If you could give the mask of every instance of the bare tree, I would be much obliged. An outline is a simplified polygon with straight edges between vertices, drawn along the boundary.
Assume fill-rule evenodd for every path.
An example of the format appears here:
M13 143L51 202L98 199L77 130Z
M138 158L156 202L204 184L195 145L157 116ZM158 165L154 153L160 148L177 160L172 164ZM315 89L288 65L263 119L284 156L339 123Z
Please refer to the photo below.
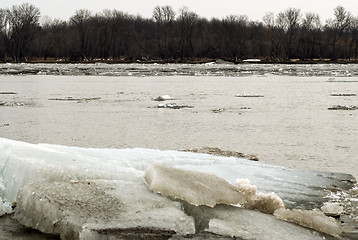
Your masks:
M268 34L270 42L270 50L269 57L272 59L278 58L278 54L279 42L277 30L276 25L275 17L273 12L269 12L265 14L263 18L263 21L266 26L268 30Z
M156 29L157 45L160 52L159 55L162 57L167 58L169 54L169 50L168 52L169 46L169 36L171 32L172 28L172 24L175 18L175 13L171 6L158 6L154 8L153 13L153 18L156 24Z
M331 60L336 60L337 59L337 55L336 50L337 43L342 37L344 32L348 29L352 19L352 17L351 13L341 6L337 6L334 10L334 14L335 18L333 19L328 19L326 25L326 29L329 33L332 41L330 44L332 47Z
M88 56L90 48L89 39L89 33L90 25L89 20L92 15L90 11L85 9L80 9L82 10L77 10L74 15L74 16L71 17L70 22L77 30L79 35L80 43L80 53L82 60L87 60L88 62Z
M248 17L244 15L239 16L231 15L229 16L228 16L222 21L223 25L223 31L224 45L226 49L226 54L235 61L237 61L243 57L244 49L244 44L246 36L245 37L246 32L246 28L248 23Z
M3 52L3 58L5 62L6 60L6 47L5 43L8 29L8 20L6 12L6 10L2 9L0 9L0 43L1 49Z
M25 3L21 5L16 5L12 6L12 8L7 10L8 24L8 36L10 44L7 46L11 53L14 60L16 61L23 58L27 61L27 52L30 44L34 37L35 37L36 31L39 27L40 10L33 5Z
M293 44L300 26L301 16L300 9L290 8L283 12L279 13L277 17L277 25L282 32L283 32L284 48L286 53L286 57L290 60L293 56L293 51L294 47Z
M185 7L181 9L179 15L177 19L179 26L179 53L182 58L185 57L189 57L187 56L193 55L194 50L193 43L193 34L197 23L199 18L197 14L189 10L189 9Z
M38 47L39 47L38 51L41 52L38 54L46 60L48 56L49 57L61 58L65 58L69 56L70 49L74 42L72 38L68 29L68 23L62 20L58 19L52 19L42 23L42 30L40 39L38 41L40 42Z
M301 59L303 59L308 58L313 59L316 55L318 51L319 47L317 49L317 45L321 45L320 38L320 33L322 26L319 15L315 13L306 13L302 23L300 46L301 50L302 48Z
M351 57L351 52L354 46L354 59L357 60L358 54L358 17L352 17L350 26L349 30L351 38L351 42L350 46L349 57Z

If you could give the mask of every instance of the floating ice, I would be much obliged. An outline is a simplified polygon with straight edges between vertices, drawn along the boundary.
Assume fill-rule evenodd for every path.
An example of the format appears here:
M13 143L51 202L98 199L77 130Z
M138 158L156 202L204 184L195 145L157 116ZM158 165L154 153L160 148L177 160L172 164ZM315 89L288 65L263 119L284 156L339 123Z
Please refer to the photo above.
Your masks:
M174 98L169 95L161 95L163 96L158 96L152 99L155 101L161 101L174 100Z
M163 108L176 109L189 108L193 108L192 106L186 105L179 105L175 103L173 103L161 104L163 103L159 104L158 103L157 108Z
M354 96L358 96L354 93L332 93L329 95L333 96L340 97L342 96L343 97Z
M350 105L333 105L333 106L328 108L328 110L357 110L358 108L358 106Z
M236 94L235 97L254 97L252 98L259 97L265 97L263 95L255 94Z
M83 75L108 76L170 76L174 75L187 76L193 76L197 75L204 76L232 76L234 77L252 75L264 75L269 74L295 76L329 76L328 81L332 82L336 81L334 77L344 77L357 76L357 72L354 64L295 64L293 67L292 64L273 64L275 65L256 64L256 61L247 62L242 65L237 65L231 62L224 61L219 59L215 61L218 64L142 64L138 63L132 64L111 64L99 63L93 64L89 63L85 64L64 64L60 63L52 64L31 63L27 64L0 64L0 74L11 75L25 74L36 75L68 75L79 76Z

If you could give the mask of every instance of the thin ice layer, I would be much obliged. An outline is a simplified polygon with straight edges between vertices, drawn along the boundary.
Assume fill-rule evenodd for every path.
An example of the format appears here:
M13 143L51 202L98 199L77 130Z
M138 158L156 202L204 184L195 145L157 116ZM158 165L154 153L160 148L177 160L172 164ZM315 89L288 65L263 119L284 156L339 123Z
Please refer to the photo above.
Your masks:
M193 219L181 211L181 205L166 198L153 193L148 190L144 183L125 181L117 181L97 180L95 181L84 181L62 182L46 183L48 182L29 184L23 187L19 192L15 214L20 223L26 226L37 229L45 233L57 234L61 236L61 239L93 239L90 235L97 236L96 232L103 230L114 230L132 228L143 228L173 231L182 235L191 234L195 232Z

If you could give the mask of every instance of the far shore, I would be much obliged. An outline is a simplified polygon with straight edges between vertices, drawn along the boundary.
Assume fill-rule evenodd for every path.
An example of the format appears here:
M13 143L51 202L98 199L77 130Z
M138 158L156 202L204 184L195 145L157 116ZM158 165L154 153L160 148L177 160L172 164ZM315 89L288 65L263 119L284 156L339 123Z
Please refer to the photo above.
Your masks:
M284 60L276 59L272 60L268 59L262 59L258 58L238 60L232 59L223 59L201 58L189 58L167 59L152 59L144 57L133 59L126 58L116 59L102 59L80 60L75 60L56 58L49 58L45 59L41 58L33 58L25 60L18 61L14 61L9 59L6 61L0 59L0 63L28 63L32 64L41 63L47 63L52 64L56 63L67 64L91 64L95 63L118 64L129 64L133 63L150 64L156 63L157 64L166 64L170 63L175 64L202 64L214 62L217 63L222 63L243 64L247 63L264 64L358 64L358 60L350 59L339 59L335 60L327 59L320 59L304 60L296 59Z

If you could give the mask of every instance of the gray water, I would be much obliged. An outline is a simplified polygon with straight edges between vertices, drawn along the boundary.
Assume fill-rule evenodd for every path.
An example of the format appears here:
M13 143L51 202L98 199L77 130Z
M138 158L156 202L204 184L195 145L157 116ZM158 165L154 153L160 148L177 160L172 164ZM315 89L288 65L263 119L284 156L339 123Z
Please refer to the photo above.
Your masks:
M40 142L88 147L124 148L131 147L141 147L179 150L206 146L258 155L259 161L296 168L320 170L349 173L357 176L358 170L358 115L358 111L327 110L334 105L358 105L358 96L331 96L331 94L358 94L358 77L305 76L277 75L266 73L267 65L259 65L257 71L263 72L261 76L254 75L237 77L217 76L196 76L166 75L141 77L127 76L101 76L73 75L61 76L33 74L11 75L0 75L0 137L36 143ZM179 109L169 109L157 108L159 103L151 99L165 93L176 99L166 102L190 107ZM188 72L201 72L206 68L201 65L184 65ZM234 97L238 94L262 95L264 97ZM148 74L152 69L157 69L158 65L146 65ZM44 65L50 69L55 69L58 65ZM351 68L343 72L354 72L355 67ZM223 69L237 66L224 65ZM299 67L296 73L302 72ZM179 64L179 69L185 68ZM322 72L329 71L323 68ZM13 65L19 67L26 65ZM66 69L65 65L60 69Z

